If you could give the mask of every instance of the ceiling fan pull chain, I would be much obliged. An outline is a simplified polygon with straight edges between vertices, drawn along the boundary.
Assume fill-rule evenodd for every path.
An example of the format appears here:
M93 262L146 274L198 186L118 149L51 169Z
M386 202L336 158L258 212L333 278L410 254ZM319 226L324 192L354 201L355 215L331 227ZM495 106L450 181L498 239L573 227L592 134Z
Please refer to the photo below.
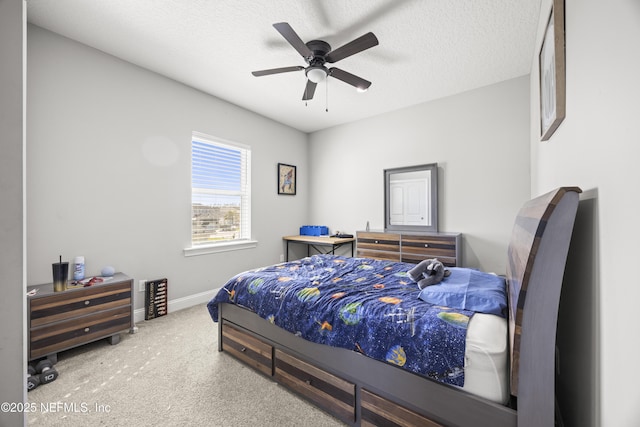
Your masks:
M326 104L325 111L328 112L328 108L329 92L329 80L327 79L325 80L326 92Z

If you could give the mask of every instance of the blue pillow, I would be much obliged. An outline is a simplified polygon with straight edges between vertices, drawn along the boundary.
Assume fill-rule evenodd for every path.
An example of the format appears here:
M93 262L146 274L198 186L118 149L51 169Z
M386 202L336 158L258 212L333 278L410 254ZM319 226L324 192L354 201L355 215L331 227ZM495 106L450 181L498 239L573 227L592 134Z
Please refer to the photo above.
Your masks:
M446 277L438 284L426 287L419 293L419 298L431 304L497 315L501 317L507 317L507 307L506 284L505 279L496 275L482 272L474 269L450 267L450 276Z

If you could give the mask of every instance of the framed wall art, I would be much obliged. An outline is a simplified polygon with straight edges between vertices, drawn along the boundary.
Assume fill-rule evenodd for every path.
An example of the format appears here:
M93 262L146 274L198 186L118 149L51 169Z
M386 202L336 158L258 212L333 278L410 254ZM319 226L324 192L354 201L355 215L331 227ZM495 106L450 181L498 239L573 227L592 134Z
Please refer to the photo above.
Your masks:
M565 42L564 19L564 0L553 0L550 16L548 20L539 54L540 96L540 120L541 140L545 141L549 139L561 123L565 117L566 97L565 66Z
M278 163L278 194L289 195L296 195L296 166L280 163Z

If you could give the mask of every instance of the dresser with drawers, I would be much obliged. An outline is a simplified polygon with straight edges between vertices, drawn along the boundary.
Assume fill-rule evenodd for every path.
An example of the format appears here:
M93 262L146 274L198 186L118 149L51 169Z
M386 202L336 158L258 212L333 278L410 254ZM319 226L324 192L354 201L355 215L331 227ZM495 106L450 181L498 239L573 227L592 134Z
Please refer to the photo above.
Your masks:
M56 363L58 352L107 337L112 345L120 341L119 333L128 329L133 331L133 280L124 274L117 273L112 277L88 287L72 287L62 292L54 292L52 283L27 287L34 294L28 297L28 324L29 344L28 361L46 357Z
M461 266L461 234L440 232L430 233L404 232L364 231L356 232L357 256L385 260L418 263L425 259L436 258L446 266L452 267Z

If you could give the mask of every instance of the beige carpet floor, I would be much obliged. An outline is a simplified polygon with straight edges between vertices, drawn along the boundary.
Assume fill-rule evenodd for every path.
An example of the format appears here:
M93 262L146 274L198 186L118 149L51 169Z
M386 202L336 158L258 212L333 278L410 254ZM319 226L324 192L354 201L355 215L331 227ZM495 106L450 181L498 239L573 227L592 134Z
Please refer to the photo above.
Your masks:
M138 332L134 334L123 333L119 344L111 346L104 340L59 353L56 367L60 375L54 382L42 385L27 394L32 412L28 414L27 421L30 426L275 426L344 426L344 424L262 375L255 372L226 354L217 351L217 325L211 321L205 305L199 305L138 324Z

